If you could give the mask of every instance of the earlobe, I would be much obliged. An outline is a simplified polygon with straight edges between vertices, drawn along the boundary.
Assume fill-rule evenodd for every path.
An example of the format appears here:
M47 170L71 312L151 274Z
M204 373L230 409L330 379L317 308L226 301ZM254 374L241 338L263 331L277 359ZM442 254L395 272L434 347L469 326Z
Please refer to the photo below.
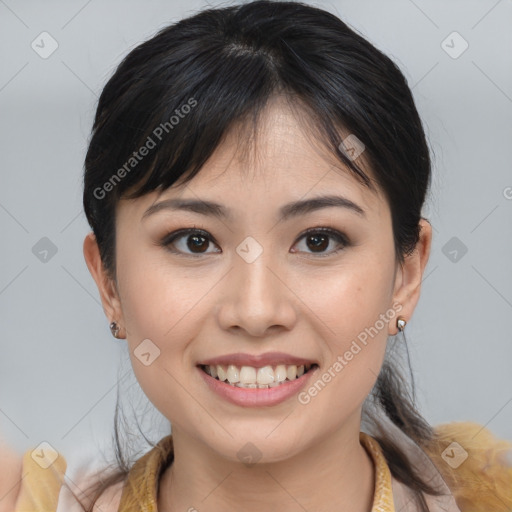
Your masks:
M98 245L94 233L90 232L85 236L83 247L83 253L88 268L98 288L104 311L109 321L115 320L119 321L121 318L121 311L119 299L116 292L114 284L107 274L102 262Z

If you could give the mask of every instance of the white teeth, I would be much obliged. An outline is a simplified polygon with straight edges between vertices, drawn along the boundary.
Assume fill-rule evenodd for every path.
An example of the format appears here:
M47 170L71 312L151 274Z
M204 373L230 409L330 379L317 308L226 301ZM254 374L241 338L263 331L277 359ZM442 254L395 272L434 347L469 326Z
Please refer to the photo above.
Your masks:
M295 365L291 365L287 367L287 376L288 380L293 380L296 378L297 374L297 366Z
M239 372L238 368L234 365L229 365L227 369L227 378L230 384L236 383L240 381Z
M240 367L232 364L227 366L221 365L204 366L205 372L221 381L225 381L234 386L248 388L256 388L263 389L275 387L287 381L291 381L302 376L306 372L313 366L312 364L302 365L278 365L274 367L269 365L258 368L247 366Z
M243 366L240 371L240 382L243 384L255 384L256 382L256 377L257 375L255 367Z
M221 381L225 381L227 377L226 372L222 366L218 365L216 366L218 379ZM209 366L208 368L210 368Z
M259 368L257 372L257 383L260 384L269 384L274 382L274 372L272 367L270 366L264 366L266 367Z
M269 387L268 385L258 384L253 383L247 384L243 384L239 382L234 385L234 386L244 388L250 388L254 389L257 388L261 389L265 389Z
M276 368L274 373L275 377L275 381L280 382L284 381L287 377L287 373L286 366L284 365L278 365Z

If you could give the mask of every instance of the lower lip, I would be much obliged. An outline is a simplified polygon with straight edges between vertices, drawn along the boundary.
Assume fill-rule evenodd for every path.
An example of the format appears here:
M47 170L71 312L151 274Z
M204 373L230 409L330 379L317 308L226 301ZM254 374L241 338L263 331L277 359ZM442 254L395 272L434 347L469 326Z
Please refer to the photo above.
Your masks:
M311 376L320 368L317 366L293 381L288 381L275 387L263 389L253 388L243 388L231 385L225 382L222 382L214 378L209 375L199 367L197 367L200 374L210 389L228 401L236 405L247 407L254 407L271 406L276 405L295 395L307 384Z

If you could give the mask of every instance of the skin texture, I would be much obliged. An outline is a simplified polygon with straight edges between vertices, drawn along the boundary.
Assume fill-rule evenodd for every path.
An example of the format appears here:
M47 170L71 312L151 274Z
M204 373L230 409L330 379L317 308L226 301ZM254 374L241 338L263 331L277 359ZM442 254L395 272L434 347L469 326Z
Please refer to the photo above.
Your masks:
M306 405L298 403L297 395L275 406L250 408L232 405L209 390L195 366L204 359L235 352L260 353L277 350L319 362L319 376L348 350L358 335L399 304L399 314L409 321L419 298L422 275L428 259L432 234L429 222L421 221L421 239L414 253L400 267L395 258L390 210L384 195L365 188L339 163L324 153L304 128L304 123L283 102L272 101L261 121L256 145L243 155L237 151L237 132L233 130L191 183L120 203L116 215L117 285L107 279L92 232L84 240L84 255L90 271L97 284L107 318L121 325L120 337L126 337L135 374L148 398L171 422L175 448L175 461L162 476L158 510L187 510L191 507L212 511L243 509L248 512L266 510L299 511L370 511L374 489L373 464L359 441L362 404L375 382L383 361L387 337L397 333L396 316L374 335L356 356ZM234 210L231 221L184 211L163 210L141 221L142 215L151 204L172 197L212 200ZM283 204L326 194L343 195L364 209L364 217L346 208L329 207L278 222L277 213ZM206 231L213 240L187 244L187 234L174 242L174 248L190 256L174 254L158 244L169 232L195 227ZM343 247L331 236L319 247L302 235L305 229L329 227L345 234L350 243ZM263 247L262 255L249 264L235 252L238 245L250 235ZM161 352L150 366L142 365L133 352L143 339L150 339ZM259 463L248 468L236 457L239 450L249 441L262 453Z

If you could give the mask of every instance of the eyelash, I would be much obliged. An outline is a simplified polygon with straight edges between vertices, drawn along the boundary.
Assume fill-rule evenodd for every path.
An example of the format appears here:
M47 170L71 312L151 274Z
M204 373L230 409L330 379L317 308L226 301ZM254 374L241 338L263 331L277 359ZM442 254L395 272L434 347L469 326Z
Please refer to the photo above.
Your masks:
M187 254L169 247L177 240L187 235L196 234L200 235L211 242L215 243L214 239L205 231L195 227L180 230L169 233L161 240L160 245L162 246L172 253L182 256L196 258L208 253ZM324 234L328 235L338 242L342 247L326 253L307 253L320 257L327 257L338 253L351 245L347 237L342 233L332 228L320 227L315 228L311 228L305 231L300 235L295 243L297 243L305 237L312 234Z

